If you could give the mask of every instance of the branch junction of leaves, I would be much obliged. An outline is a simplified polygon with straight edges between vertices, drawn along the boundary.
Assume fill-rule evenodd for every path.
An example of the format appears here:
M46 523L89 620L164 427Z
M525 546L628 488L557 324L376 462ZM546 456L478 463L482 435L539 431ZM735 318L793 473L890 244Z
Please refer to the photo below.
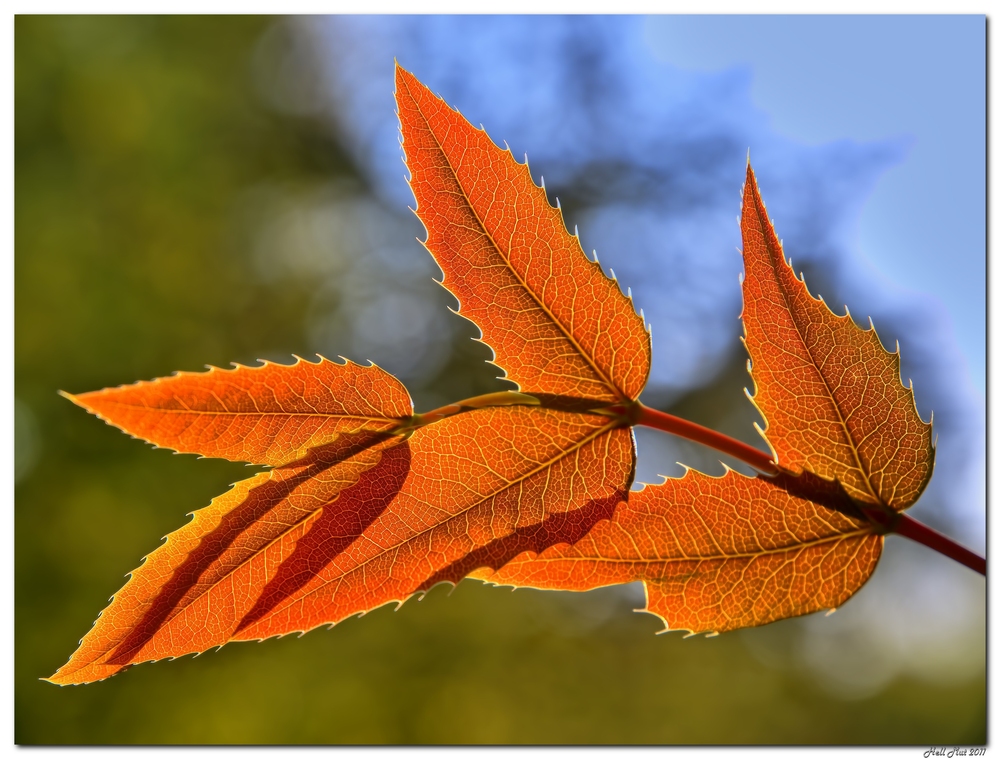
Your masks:
M625 404L595 407L586 410L619 418L622 426L644 426L681 437L706 446L746 463L764 475L777 475L783 471L767 454L754 447L714 430L676 416L646 406L638 400ZM950 558L985 576L986 572L986 559L904 513L893 512L859 503L858 507L869 521L879 526L882 534L897 534L908 538ZM477 396L421 414L415 414L400 427L398 433L407 433L417 428L470 409L492 406L531 405L555 408L582 410L589 402L585 399L558 396L540 397L513 391L507 391Z

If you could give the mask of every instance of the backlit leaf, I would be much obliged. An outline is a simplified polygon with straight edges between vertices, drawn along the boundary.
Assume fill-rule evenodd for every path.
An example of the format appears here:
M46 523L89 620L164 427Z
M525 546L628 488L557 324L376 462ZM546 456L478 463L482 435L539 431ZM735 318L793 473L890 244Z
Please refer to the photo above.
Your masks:
M456 582L477 567L498 567L526 550L539 551L557 542L580 539L598 520L607 519L630 485L635 463L632 432L607 416L566 412L532 406L508 406L469 410L415 431L409 439L387 435L374 446L364 432L356 435L361 447L347 451L352 435L342 435L335 443L311 451L309 457L242 482L201 511L147 558L101 616L70 661L50 679L59 684L87 682L109 676L132 664L202 651L235 640L260 639L336 622L393 601L400 602L443 581Z
M426 245L444 272L443 284L460 300L460 313L475 323L495 355L495 362L523 392L593 399L613 403L637 398L647 379L650 363L650 338L642 320L615 282L606 277L598 264L587 259L576 236L568 234L560 210L550 205L543 189L535 185L525 164L518 164L509 151L498 148L484 131L473 126L400 66L396 67L396 96L410 183L417 202L416 212L428 231Z
M647 611L661 617L668 629L695 632L722 632L839 606L869 578L881 553L883 537L872 532L872 524L852 514L855 508L839 486L810 475L750 478L730 470L719 479L689 469L685 476L633 492L619 505L611 521L602 522L574 545L557 545L537 555L525 554L496 571L479 570L473 576L495 584L566 590L582 590L642 580L647 590Z
M362 366L349 362L341 364L321 358L317 364L299 359L292 366L267 362L261 367L238 366L230 370L212 367L205 373L180 372L168 377L66 397L123 431L166 449L259 464L279 465L298 458L308 448L330 442L339 435L364 430L374 434L394 429L414 413L406 388L396 378L376 366Z
M741 223L745 269L743 322L756 390L753 400L767 422L766 435L780 467L795 472L806 470L828 479L838 479L853 498L901 511L917 500L932 474L934 454L930 425L920 420L911 389L901 384L898 351L890 354L882 346L873 327L862 331L847 314L837 317L821 299L813 298L785 260L781 245L768 218L752 170L748 164Z
M775 463L757 449L636 402L650 369L650 336L629 300L584 253L527 169L398 66L397 100L406 156L427 241L465 315L479 326L497 361L523 392L488 393L415 416L403 384L377 367L321 361L190 373L68 398L131 434L163 447L276 467L240 483L197 513L144 560L51 681L62 685L100 680L134 664L195 653L236 640L258 640L333 623L470 576L498 584L578 591L641 580L647 589L647 609L672 629L716 633L839 606L874 572L887 530L915 536L984 573L984 560L914 528L902 511L919 497L934 468L931 432L899 378L899 356L883 349L873 329L863 330L810 295L786 262L748 165L743 208L745 341ZM749 477L730 471L718 478L689 470L684 477L630 492L635 467L633 424L647 424L714 446L777 476Z

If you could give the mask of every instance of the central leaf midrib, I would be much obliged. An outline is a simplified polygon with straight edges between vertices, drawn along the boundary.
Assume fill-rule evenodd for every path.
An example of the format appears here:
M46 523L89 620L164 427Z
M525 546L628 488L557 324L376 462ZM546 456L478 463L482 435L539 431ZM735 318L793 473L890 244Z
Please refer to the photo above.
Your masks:
M398 422L401 417L377 417L329 412L311 411L218 411L176 408L166 408L113 400L106 400L104 404L126 407L131 409L142 410L151 413L214 416L244 416L253 417L276 416L293 416L314 417L336 419L347 419L377 422Z
M862 464L859 452L841 411L835 396L806 341L803 329L791 304L789 294L782 281L779 267L786 266L794 278L794 272L785 260L780 247L775 251L767 234L766 226L769 222L762 215L755 196L754 201L755 211L765 246L770 254L775 272L775 281L802 345L821 380L828 394L856 464L870 495L881 505L886 505L875 491L871 483L869 474ZM811 297L807 291L805 297ZM802 285L806 287L803 280Z
M457 172L416 98L410 90L407 83L407 91L417 111L423 120L439 151L444 159L460 190L468 208L485 236L507 265L508 269L541 310L549 317L601 381L618 396L618 400L629 400L628 396L618 388L592 359L562 322L558 319L527 284L514 267L494 238L477 212L465 188L459 180Z
M724 553L704 555L657 558L638 557L633 559L596 556L554 556L546 557L541 555L531 560L531 564L542 563L554 563L570 561L589 561L607 564L665 564L679 562L693 562L747 559L796 551L801 549L817 547L825 544L852 538L869 536L875 534L870 526L866 526L849 532L838 533L813 540L790 544L786 546L752 552L745 552L728 554Z

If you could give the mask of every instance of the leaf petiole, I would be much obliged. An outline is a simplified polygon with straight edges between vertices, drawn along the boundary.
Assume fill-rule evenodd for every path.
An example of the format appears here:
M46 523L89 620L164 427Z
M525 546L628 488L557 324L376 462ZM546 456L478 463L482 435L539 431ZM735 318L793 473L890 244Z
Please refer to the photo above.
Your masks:
M769 475L774 475L780 473L769 455L756 448L711 429L670 414L652 409L636 401L635 407L631 414L635 424L649 427L670 433L702 444L732 456ZM621 407L622 413L626 413L625 407Z

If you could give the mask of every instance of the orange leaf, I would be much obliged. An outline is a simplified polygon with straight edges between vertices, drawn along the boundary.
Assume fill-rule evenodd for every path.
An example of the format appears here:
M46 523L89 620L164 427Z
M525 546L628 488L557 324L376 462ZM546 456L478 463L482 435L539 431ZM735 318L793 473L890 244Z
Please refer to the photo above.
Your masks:
M689 469L685 476L629 493L628 501L620 503L611 521L601 523L574 545L557 545L535 556L526 553L495 572L479 570L473 576L495 584L578 591L641 580L647 588L647 611L661 617L668 629L694 632L722 632L839 606L870 578L881 552L883 537L872 532L872 525L855 514L854 505L838 485L807 475L750 478L730 470L718 479Z
M930 432L899 379L899 355L886 353L875 336L811 297L785 261L748 166L742 223L746 269L743 318L760 408L782 473L774 478L749 478L731 471L719 479L695 472L630 494L636 456L629 424L644 423L689 436L773 471L758 450L637 403L650 367L649 335L627 298L584 253L526 169L397 66L397 103L418 212L428 231L427 245L445 272L445 283L494 349L497 362L526 393L491 393L415 416L405 387L379 368L328 362L208 370L68 398L134 435L176 450L277 466L232 487L148 556L51 681L62 685L100 680L136 663L195 653L236 640L257 640L331 624L469 575L500 584L580 590L637 580L646 582L648 607L672 629L723 631L835 607L851 596L875 570L886 529L917 537L940 550L946 540L900 514L923 491L934 463Z
M50 679L59 684L87 682L107 677L132 664L202 651L235 640L260 639L332 623L394 601L399 602L442 581L456 582L476 567L498 567L525 550L539 551L557 542L580 539L599 519L607 519L630 485L635 464L632 432L609 417L525 406L473 409L416 430L406 442L397 434L373 445L364 434L358 450L349 450L351 435L311 452L307 458L240 483L203 510L148 557L99 618L69 662Z
M317 364L299 359L292 366L266 362L260 367L238 366L230 371L213 367L203 373L180 372L168 377L76 395L63 395L121 430L166 449L258 464L279 465L298 458L309 448L333 441L338 435L364 430L375 433L391 430L413 414L412 404L404 386L397 379L377 366L362 366L349 362L340 364L321 358Z
M821 299L813 298L785 260L782 247L767 216L752 170L748 163L741 224L745 267L743 322L756 390L753 400L766 420L766 435L780 467L793 472L810 471L825 478L839 480L851 496L865 502L883 505L898 511L909 507L920 495L932 474L934 454L930 425L921 420L915 406L911 387L904 387L900 379L898 351L890 354L882 347L873 327L862 331L847 314L837 317Z
M650 364L650 339L641 317L636 314L629 298L584 253L576 236L568 234L559 209L549 205L543 189L535 185L526 165L517 163L509 151L498 148L481 129L476 129L410 74L396 65L396 96L404 146L419 217L429 233L425 244L445 273L443 284L459 299L461 314L475 323L495 354L495 363L525 392L584 398L612 403L636 399L646 382Z
M386 436L373 446L368 434L342 435L335 443L313 450L307 458L237 483L230 491L214 499L209 507L194 512L192 521L167 537L164 543L147 557L101 615L68 662L50 680L59 684L89 682L113 675L141 656L138 661L199 651L226 641L240 602L249 594L256 593L323 514L339 514L348 533L353 526L355 536L377 504L359 510L358 481L362 473L372 468L382 476L375 479L390 498L399 477L385 474L398 469L401 436ZM192 623L188 611L199 598L212 603L212 614ZM166 641L163 630L178 636Z

